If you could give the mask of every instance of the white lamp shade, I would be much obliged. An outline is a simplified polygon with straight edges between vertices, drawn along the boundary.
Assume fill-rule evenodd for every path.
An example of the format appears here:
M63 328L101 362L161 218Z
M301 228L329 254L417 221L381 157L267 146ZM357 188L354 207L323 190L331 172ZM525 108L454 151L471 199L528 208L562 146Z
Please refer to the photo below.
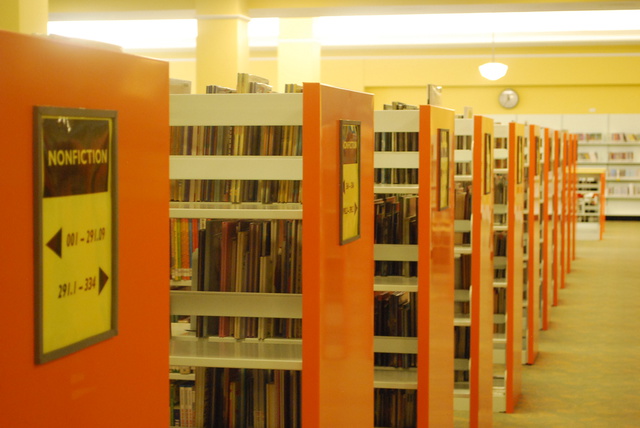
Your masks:
M479 70L481 75L485 78L489 80L497 80L505 76L509 67L506 64L494 62L490 62L479 66Z

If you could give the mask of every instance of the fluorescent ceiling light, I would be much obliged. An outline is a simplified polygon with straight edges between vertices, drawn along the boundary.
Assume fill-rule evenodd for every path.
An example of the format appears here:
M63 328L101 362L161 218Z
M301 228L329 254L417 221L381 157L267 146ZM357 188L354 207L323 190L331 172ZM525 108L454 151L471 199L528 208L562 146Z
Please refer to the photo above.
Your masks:
M493 32L497 44L514 43L519 44L538 43L545 44L557 42L574 43L640 41L640 10L599 10L588 11L477 13L470 14L460 13L441 14L348 16L320 17L315 19L314 32L316 39L323 46L336 46L453 45L476 46L489 44ZM197 34L197 19L155 19L151 20L49 21L49 34L93 40L121 46L125 49L167 49L195 47ZM250 21L248 27L249 44L253 47L274 47L278 45L279 27L279 18L255 18Z
M48 26L48 33L68 37L98 41L120 46L124 49L162 49L191 48L195 47L197 32L197 21L193 19L163 19L159 20L114 20L92 21L49 21Z

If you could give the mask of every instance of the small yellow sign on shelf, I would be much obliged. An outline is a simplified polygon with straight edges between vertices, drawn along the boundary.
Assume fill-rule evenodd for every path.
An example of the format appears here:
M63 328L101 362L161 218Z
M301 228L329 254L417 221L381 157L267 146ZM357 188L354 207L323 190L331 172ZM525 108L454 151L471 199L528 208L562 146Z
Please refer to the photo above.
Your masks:
M340 128L341 130L340 134L341 190L340 208L341 212L340 227L341 235L341 245L357 240L360 236L360 122L354 121L342 120Z
M44 363L117 335L117 211L115 138L116 132L116 111L41 107L36 107L34 112L35 130L35 209L36 337L36 363Z

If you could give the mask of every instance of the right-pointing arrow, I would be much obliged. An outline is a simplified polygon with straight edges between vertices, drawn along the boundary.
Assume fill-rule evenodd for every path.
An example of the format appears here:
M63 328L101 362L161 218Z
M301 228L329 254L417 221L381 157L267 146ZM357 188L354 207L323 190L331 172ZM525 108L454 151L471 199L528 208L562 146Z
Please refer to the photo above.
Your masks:
M109 279L109 278L105 272L100 268L99 269L99 293L100 295L102 291Z

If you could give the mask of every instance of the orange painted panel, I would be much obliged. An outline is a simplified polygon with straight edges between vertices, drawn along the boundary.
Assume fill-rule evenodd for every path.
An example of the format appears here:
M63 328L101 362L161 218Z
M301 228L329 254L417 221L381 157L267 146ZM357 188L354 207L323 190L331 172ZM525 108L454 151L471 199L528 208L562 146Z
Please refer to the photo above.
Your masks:
M526 360L528 364L534 364L538 351L538 343L540 314L541 288L540 263L541 253L540 241L541 227L544 215L544 210L541 206L541 196L542 190L541 185L543 171L541 153L543 142L539 126L532 125L528 127L529 137L529 159L528 180L529 188L527 194L528 198L527 229L528 236L527 281L528 286L527 293L528 298L527 317L527 353Z
M569 219L569 204L570 206L569 195L568 152L569 138L567 132L561 132L561 156L559 161L559 165L561 177L560 202L561 207L560 212L560 288L564 289L568 263L568 249L569 235L568 231Z
M549 311L551 299L552 273L551 260L552 253L550 249L552 245L552 223L551 216L553 215L551 209L552 203L551 199L552 183L550 179L551 163L552 155L551 157L550 130L545 127L543 135L543 148L544 158L542 167L543 199L543 206L542 210L543 220L542 226L543 230L542 234L543 238L542 247L542 275L541 322L541 330L547 330L549 325Z
M303 91L303 352L302 419L304 428L373 427L373 304L371 293L373 282L373 140L373 95L339 89L314 83L305 83ZM340 120L356 120L361 122L361 189L360 204L361 238L345 245L340 245L339 207L340 191Z
M553 229L553 266L552 270L553 284L553 306L557 306L559 301L559 294L561 271L560 265L561 247L561 234L560 230L561 226L561 197L560 193L561 189L560 183L561 165L560 159L561 135L559 131L554 131L552 142L553 159L552 163L553 167Z
M443 328L454 324L453 306L454 296L454 266L453 223L454 177L453 156L455 144L454 133L454 114L452 110L431 106L420 106L420 128L419 211L420 215L418 232L419 252L418 270L419 274L418 311L418 427L452 427L453 423L454 347L453 328ZM449 205L439 204L438 179L442 171L441 166L448 169L448 182L441 187L447 191ZM439 163L442 152L445 160L443 165Z
M606 184L606 174L602 172L601 176L599 196L600 200L600 240L602 240L604 235L605 228L606 222L606 214L605 210L606 204L605 194Z
M472 263L471 281L472 287L471 310L471 350L470 373L470 427L486 427L492 425L493 400L493 260L494 253L493 242L493 207L494 203L493 184L493 131L494 123L492 119L480 116L474 116L472 204L472 214L473 218L471 243L472 253Z
M1 406L0 427L63 427L166 426L168 403L168 259L168 68L166 63L114 52L70 45L41 38L0 31L0 82L2 97L0 105L0 123L3 130L3 154L0 158L3 204L0 217L4 232L0 236L0 269L10 277L10 286L4 287L2 337L8 346L0 355L0 364L6 368L0 387ZM109 109L118 111L119 251L119 331L117 336L43 365L34 364L33 136L32 109L37 105Z
M507 237L507 312L506 339L506 365L507 377L505 386L506 390L506 413L512 413L521 394L522 342L523 320L523 270L524 188L526 180L524 176L524 159L526 146L525 141L529 136L525 134L525 125L510 122L509 127L508 151L509 155L508 188L508 211L507 215L509 231ZM518 158L522 159L522 172L518 167Z

